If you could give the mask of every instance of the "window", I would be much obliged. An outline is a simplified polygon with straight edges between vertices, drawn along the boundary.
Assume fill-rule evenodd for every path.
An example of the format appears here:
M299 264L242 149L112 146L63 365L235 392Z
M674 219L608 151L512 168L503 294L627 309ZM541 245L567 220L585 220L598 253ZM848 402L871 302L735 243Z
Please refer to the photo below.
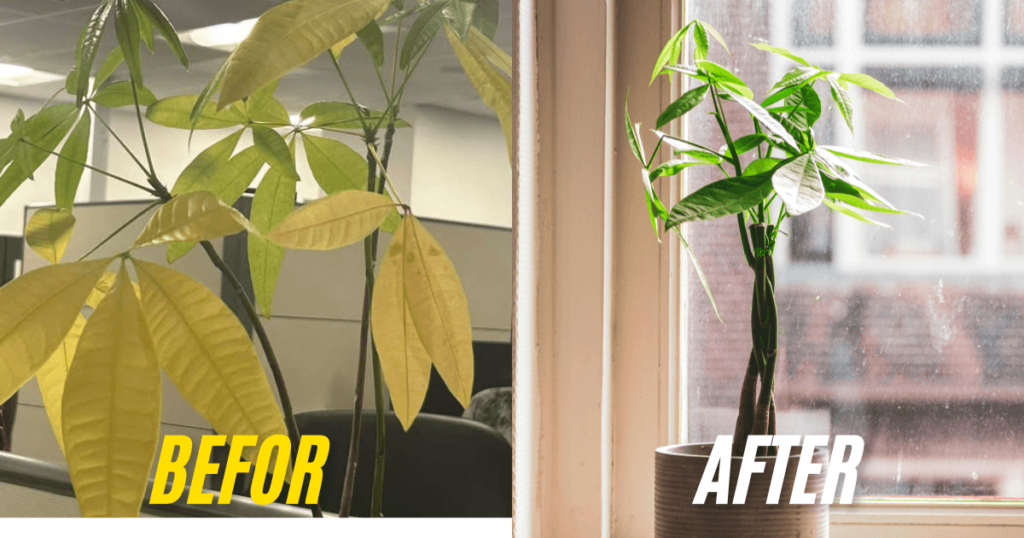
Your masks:
M758 96L795 64L744 45L759 40L786 47L816 64L842 72L865 72L888 84L906 104L855 90L855 136L851 135L823 86L818 90L830 116L817 140L927 162L930 168L911 169L856 163L862 178L892 202L923 217L870 215L893 230L832 216L826 208L789 220L776 254L781 349L777 383L780 433L863 435L867 446L858 481L858 496L1024 497L1024 289L1021 260L1024 250L1024 108L1024 8L1020 2L967 0L780 0L753 2L742 12L728 11L720 1L690 0L688 17L709 21L733 48L731 57L712 45L712 58L744 78ZM743 263L735 222L726 220L696 224L693 245L712 286L725 323L717 322L700 286L690 286L687 338L689 440L701 442L733 431L736 398L751 344L748 332L751 271ZM692 114L689 127L693 139L712 141L717 132L712 120ZM690 173L690 191L721 176L709 170ZM746 124L742 110L730 110L736 125Z

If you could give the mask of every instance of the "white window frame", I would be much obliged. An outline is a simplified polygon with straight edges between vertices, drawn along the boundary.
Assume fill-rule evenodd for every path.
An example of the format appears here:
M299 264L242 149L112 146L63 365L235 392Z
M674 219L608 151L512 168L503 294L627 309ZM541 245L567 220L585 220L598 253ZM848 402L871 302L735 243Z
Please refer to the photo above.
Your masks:
M663 79L648 89L650 61L683 20L684 0L521 0L517 36L518 125L515 194L516 268L514 326L514 534L534 538L653 536L653 455L655 447L686 441L686 333L687 261L674 237L654 242L639 182L626 181L640 173L626 142L621 103L631 86L630 110L635 119L653 119L681 90ZM1020 536L1024 527L1024 505L883 500L831 507L832 536L970 536L975 537ZM662 199L679 200L682 184L659 181Z

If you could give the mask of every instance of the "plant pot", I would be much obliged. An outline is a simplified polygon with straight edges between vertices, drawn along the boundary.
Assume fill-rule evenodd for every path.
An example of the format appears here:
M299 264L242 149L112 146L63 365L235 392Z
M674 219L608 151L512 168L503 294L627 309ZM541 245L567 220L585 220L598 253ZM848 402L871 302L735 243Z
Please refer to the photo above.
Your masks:
M812 461L823 464L821 473L809 476L804 492L816 494L816 504L801 505L789 504L799 460L800 447L793 447L786 469L779 503L774 505L765 504L777 457L757 457L766 464L764 472L752 474L745 505L717 504L717 493L709 494L704 505L694 505L693 501L711 453L712 444L688 444L662 447L656 450L655 475L655 538L669 538L786 537L819 538L828 536L829 514L828 505L818 504L824 486L828 457L827 451L820 447L816 449ZM731 462L729 492L729 502L732 503L742 458L733 457Z

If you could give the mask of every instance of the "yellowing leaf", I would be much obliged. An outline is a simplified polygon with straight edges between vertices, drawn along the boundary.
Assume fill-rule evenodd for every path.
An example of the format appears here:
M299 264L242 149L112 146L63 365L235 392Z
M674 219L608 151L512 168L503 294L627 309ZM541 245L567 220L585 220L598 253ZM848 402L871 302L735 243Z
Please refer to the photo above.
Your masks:
M452 394L464 407L468 407L472 392L474 369L472 342L472 330L467 299L459 277L453 265L443 249L415 217L410 216L405 218L399 233L403 233L404 263L404 282L411 316L418 333L436 368Z
M244 450L243 456L253 463L262 443L272 435L287 435L282 414L276 403L268 381L259 362L249 336L238 320L217 295L189 277L177 271L151 263L134 260L141 289L143 310L161 366L188 402L222 435L258 435L258 445Z
M208 190L207 185L229 161L244 130L241 129L208 147L193 159L186 167L179 176L172 187L171 193L176 195L203 190Z
M74 357L76 349L86 323L86 319L79 315L70 331L56 351L37 372L36 376L46 412L60 450L65 453L62 428L62 402L67 374Z
M158 441L161 409L161 376L154 349L126 268L122 265L114 287L89 319L82 334L74 361L68 373L62 407L62 428L68 466L81 514L87 517L138 517Z
M281 77L295 68L303 65L341 41L354 34L374 18L391 0L292 0L269 10L261 16L252 31L231 56L224 78L218 109L222 109L234 102L249 95L266 84Z
M389 197L365 191L344 191L315 201L292 213L273 228L268 237L273 241L287 248L307 250L330 250L340 248L361 240L381 225L386 216L396 205Z
M176 196L162 206L152 217L132 247L138 248L175 241L201 241L234 234L246 230L254 230L249 222L236 210L220 201L214 194L207 191L199 191Z
M81 311L82 305L112 259L107 259L49 266L32 271L0 288L0 350L0 401L5 401L37 372L39 368L51 357L70 330Z
M200 97L193 95L184 95L162 99L147 108L146 118L154 123L167 127L188 130L194 129L198 130L217 129L245 125L248 120L244 114L234 107L218 111L214 104L207 102L198 115L194 124L192 120L192 113Z
M36 211L27 223L25 231L26 242L31 249L52 264L59 264L72 235L76 219L69 210L44 208Z
M465 45L447 25L445 29L450 44L460 62L464 71L486 105L496 113L501 124L506 139L510 163L514 154L514 96L512 82L507 79L492 65L491 61L504 68L505 60L496 53L492 47L486 45L489 41L483 35L475 36L471 33L469 39Z
M335 57L339 57L343 50L358 37L356 34L352 34L332 46L330 50ZM388 9L388 3L384 3L380 10L373 18L375 20L381 17Z
M253 224L259 232L266 233L293 211L295 203L296 182L272 168L264 177L257 189L252 202L251 215ZM261 310L266 317L270 317L272 301L284 255L284 248L260 236L252 235L248 239L248 252L250 271L254 293Z
M422 406L430 379L431 360L420 339L412 320L409 308L409 299L406 291L405 266L407 262L405 226L399 226L381 266L380 272L375 286L371 314L373 335L395 413L406 430L411 426Z

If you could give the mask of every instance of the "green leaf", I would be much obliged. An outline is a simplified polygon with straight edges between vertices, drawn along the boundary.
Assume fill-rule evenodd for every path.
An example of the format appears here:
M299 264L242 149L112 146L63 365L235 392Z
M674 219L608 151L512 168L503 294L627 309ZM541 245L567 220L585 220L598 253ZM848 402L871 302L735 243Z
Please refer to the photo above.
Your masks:
M891 231L892 227L887 224L875 221L839 203L833 202L826 197L823 201L826 206L833 210L845 215L866 223L890 229Z
M72 210L84 168L83 164L88 160L92 124L90 111L86 109L71 133L60 152L61 158L57 159L55 177L55 195L56 205L60 208Z
M331 139L313 136L303 133L302 137L308 163L314 177L325 193L330 194L346 190L365 190L368 171L367 161L356 152L344 143Z
M851 133L853 133L854 129L852 121L853 111L851 98L846 91L840 85L836 76L833 74L826 77L830 85L833 98Z
M642 180L645 190L646 203L648 210L651 223L659 243L660 241L660 236L657 224L657 218L667 219L668 212L654 191L652 186L650 177L645 169L641 169L641 174Z
M147 119L157 124L167 127L186 130L197 129L201 130L210 129L220 129L248 124L248 119L234 107L223 110L218 112L212 102L207 104L193 122L191 115L194 107L198 103L199 96L189 95L184 95L161 99L149 106L146 112Z
M808 81L817 76L821 76L824 72L820 69L812 67L798 67L786 73L772 88L772 91L779 89L783 89L798 85Z
M763 126L794 148L798 147L797 142L781 123L780 123L766 110L756 103L747 98L735 93L730 89L726 87L725 90L733 99L736 102L742 106Z
M16 119L12 135L21 135L11 140L24 140L15 146L14 161L0 177L0 206L27 179L32 178L36 170L45 162L75 124L78 111L75 105L69 103L55 105L45 108L26 121ZM34 147L25 142L33 144L39 148Z
M766 173L772 170L782 162L782 160L777 158L763 158L752 161L746 168L743 173L744 176L752 176Z
M666 228L672 228L684 222L700 220L709 220L745 211L765 200L772 190L771 177L766 174L752 176L734 177L717 181L699 189L683 199L673 207L666 222Z
M216 106L209 106L213 96L221 86L231 58L230 55L218 70L214 77L207 84L195 100L189 116L191 124L197 125L204 115L212 113L217 113ZM226 112L231 109L223 111Z
M685 155L713 164L721 163L724 157L713 151L692 142L668 135L658 130L652 131L658 136L660 140L668 144L673 147L677 155ZM695 150L689 148L699 148Z
M735 140L733 144L738 155L742 155L747 152L757 148L759 145L767 140L767 136L760 133L755 133L747 135ZM721 151L727 159L732 159L733 157L732 153L727 146Z
M116 108L134 105L134 98L131 81L119 81L108 85L100 89L92 99L96 103L101 106L108 108ZM157 101L155 95L148 89L141 86L138 90L140 106L148 107Z
M95 85L100 88L124 61L124 57L119 46L113 48L99 68L95 80Z
M908 160L892 157L851 148L847 148L832 146L817 146L823 149L838 156L854 160L871 163L902 166L919 167L929 167L929 165Z
M115 0L115 28L118 42L130 72L130 78L139 86L144 86L141 60L140 27L133 3L128 0Z
M799 63L807 67L812 67L808 61L801 57L794 54L787 49L770 45L766 43L750 43L750 45L761 50L783 56Z
M681 117L702 102L710 85L704 85L690 90L685 93L678 99L667 107L658 118L656 126L659 129L666 124L677 118Z
M854 84L875 92L886 97L899 101L895 94L884 84L871 76L864 74L841 74L838 78L838 82Z
M694 38L695 44L694 57L695 61L706 60L709 47L709 40L706 32L703 26L699 21L694 26Z
M709 60L699 60L695 62L698 67L706 72L720 82L729 83L734 86L743 88L747 88L747 84L741 79L725 68Z
M271 167L280 171L290 178L295 180L299 179L294 160L283 137L271 128L255 124L252 129L254 144L266 161Z
M686 168L697 165L706 165L706 162L700 162L677 160L669 160L650 171L648 177L652 181L660 177L668 177L676 175Z
M787 106L796 107L793 111L788 114L788 119L799 131L804 131L811 127L819 118L821 114L821 102L819 96L812 86L808 85L802 87L801 91L793 93L791 96L786 98L785 103Z
M171 194L178 195L207 189L207 184L212 180L222 167L226 165L231 157L244 130L241 129L210 146L194 158L186 167L179 176L172 187Z
M831 194L831 190L841 190L845 193L881 204L886 207L895 209L893 205L887 201L883 197L861 181L856 174L844 166L843 162L827 151L815 148L815 155L818 166L833 176L840 184L831 188L826 181L826 191Z
M627 91L625 106L625 117L627 137L630 147L635 157L639 160L642 165L647 166L647 160L639 138L630 119L628 108L628 102L629 92Z
M77 47L75 68L76 74L76 102L79 107L83 105L89 92L89 78L99 47L106 22L112 7L111 0L104 0L94 12L81 34Z
M144 43L151 53L155 52L155 30L151 21L142 14L140 9L136 6L135 12L138 22L141 40ZM127 0L133 2L135 0Z
M385 62L385 50L383 33L378 25L375 21L371 20L367 25L357 32L358 38L367 50L371 59L377 67L383 66Z
M424 53L433 40L444 21L443 11L448 6L448 2L436 2L425 9L412 25L403 43L399 63L399 67L404 70Z
M499 5L499 0L477 0L471 23L473 27L477 28L482 34L490 40L493 40L497 30L500 18Z
M468 39L468 32L471 27L472 14L475 9L475 3L470 2L463 0L450 0L443 12L447 23L446 26L449 30L454 32L463 43Z
M297 182L272 169L263 178L256 190L252 203L250 218L252 223L261 234L268 233L289 214L294 210ZM284 247L278 245L259 235L250 235L248 239L248 258L254 294L264 316L270 318L272 301L285 251Z
M702 21L697 21L703 28L703 29L718 41L726 51L730 56L731 54L725 41L716 29L706 22Z
M334 45L366 26L387 5L389 0L291 0L267 11L260 17L252 31L229 58L217 109L222 109L268 83L305 64Z
M693 250L683 236L681 226L673 227L692 263L695 271L710 302L714 312L719 321L724 323L717 307L709 282L706 277Z
M669 63L679 61L680 51L680 46L693 22L690 22L685 26L673 35L663 48L658 57L655 64L649 85L653 83L656 78Z
M820 205L825 195L825 190L819 175L819 171L811 154L808 153L797 157L777 169L772 175L772 184L775 191L784 202L790 215L796 216L812 210Z
M188 58L181 44L177 33L173 26L159 7L150 0L132 0L140 13L150 22L167 42L171 50L183 66L187 69L189 66Z

